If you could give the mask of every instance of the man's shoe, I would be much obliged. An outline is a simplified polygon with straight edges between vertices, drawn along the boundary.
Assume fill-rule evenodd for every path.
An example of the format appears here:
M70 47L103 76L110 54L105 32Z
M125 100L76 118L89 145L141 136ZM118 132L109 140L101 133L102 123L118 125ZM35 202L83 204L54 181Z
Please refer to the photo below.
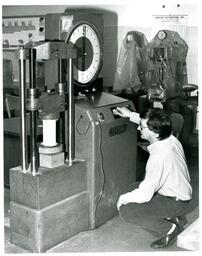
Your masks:
M164 218L167 220L171 222L180 226L180 227L184 227L182 226L186 225L187 221L185 217L186 216L177 216L173 218Z
M150 247L151 246L154 249L163 248L167 248L171 246L176 240L177 239L177 235L181 232L182 232L183 229L178 225L177 224L174 230L171 234L168 234L164 237L151 243Z

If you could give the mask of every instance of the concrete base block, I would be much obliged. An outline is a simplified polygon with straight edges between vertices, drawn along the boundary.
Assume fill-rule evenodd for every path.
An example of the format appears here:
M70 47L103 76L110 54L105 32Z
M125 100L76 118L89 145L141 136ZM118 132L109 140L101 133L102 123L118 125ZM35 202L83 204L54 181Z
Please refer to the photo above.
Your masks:
M40 154L40 166L50 168L54 168L60 166L64 164L64 152L58 152L60 153L52 154Z
M53 169L45 168L40 168L38 174L34 177L30 172L24 173L22 172L20 167L16 167L10 170L10 200L23 204L28 207L35 209L41 209L55 203L65 199L83 191L87 191L87 178L86 161L78 161L74 162L72 166L63 165Z
M88 196L87 192L83 192L45 208L42 210L35 210L18 203L11 201L11 242L28 250L34 252L45 252L50 248L64 241L82 231L88 230Z
M53 169L40 167L38 174L34 177L30 172L24 173L22 172L20 167L16 167L10 170L10 220L11 242L33 252L43 252L82 231L88 230L89 224L89 195L87 189L87 176L86 161L75 161L71 166L63 165Z

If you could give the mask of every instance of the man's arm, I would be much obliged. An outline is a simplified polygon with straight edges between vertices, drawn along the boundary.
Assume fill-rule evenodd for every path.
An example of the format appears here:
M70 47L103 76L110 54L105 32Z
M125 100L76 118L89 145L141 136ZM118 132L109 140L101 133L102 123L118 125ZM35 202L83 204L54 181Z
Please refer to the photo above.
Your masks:
M135 112L133 112L127 108L125 107L117 107L117 108L113 110L113 113L116 115L118 115L122 117L129 118L131 122L137 123L139 126L140 121L140 117L139 113Z
M147 202L151 200L155 192L157 192L164 183L168 175L168 173L164 171L163 163L162 159L158 159L154 158L151 160L149 159L147 163L145 179L140 183L139 188L125 194L121 195L117 203L117 207L119 210L119 208L122 204L124 205L130 203L142 203Z
M156 185L154 181L145 178L145 180L140 183L139 188L127 193L120 196L118 201L117 204L117 205L118 210L121 205L125 205L129 203L142 203L150 201L156 191Z

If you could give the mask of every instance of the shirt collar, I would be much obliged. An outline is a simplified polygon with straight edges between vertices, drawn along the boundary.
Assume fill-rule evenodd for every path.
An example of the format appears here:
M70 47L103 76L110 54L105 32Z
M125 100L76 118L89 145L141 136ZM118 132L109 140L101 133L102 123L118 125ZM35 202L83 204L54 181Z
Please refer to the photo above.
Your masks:
M149 145L147 148L149 150L150 154L152 154L156 152L160 152L158 151L163 150L165 151L165 149L168 149L170 145L169 140L170 142L170 138L171 136L168 137L168 138L161 140L159 140Z

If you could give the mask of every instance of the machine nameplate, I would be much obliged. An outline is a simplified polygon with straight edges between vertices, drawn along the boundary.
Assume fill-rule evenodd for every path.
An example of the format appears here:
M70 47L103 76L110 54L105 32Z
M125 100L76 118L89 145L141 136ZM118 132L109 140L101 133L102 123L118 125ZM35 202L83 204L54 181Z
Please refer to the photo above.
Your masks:
M116 135L121 134L125 132L126 132L127 128L127 125L126 124L122 124L124 125L115 126L111 128L110 128L109 132L109 136L111 137Z

